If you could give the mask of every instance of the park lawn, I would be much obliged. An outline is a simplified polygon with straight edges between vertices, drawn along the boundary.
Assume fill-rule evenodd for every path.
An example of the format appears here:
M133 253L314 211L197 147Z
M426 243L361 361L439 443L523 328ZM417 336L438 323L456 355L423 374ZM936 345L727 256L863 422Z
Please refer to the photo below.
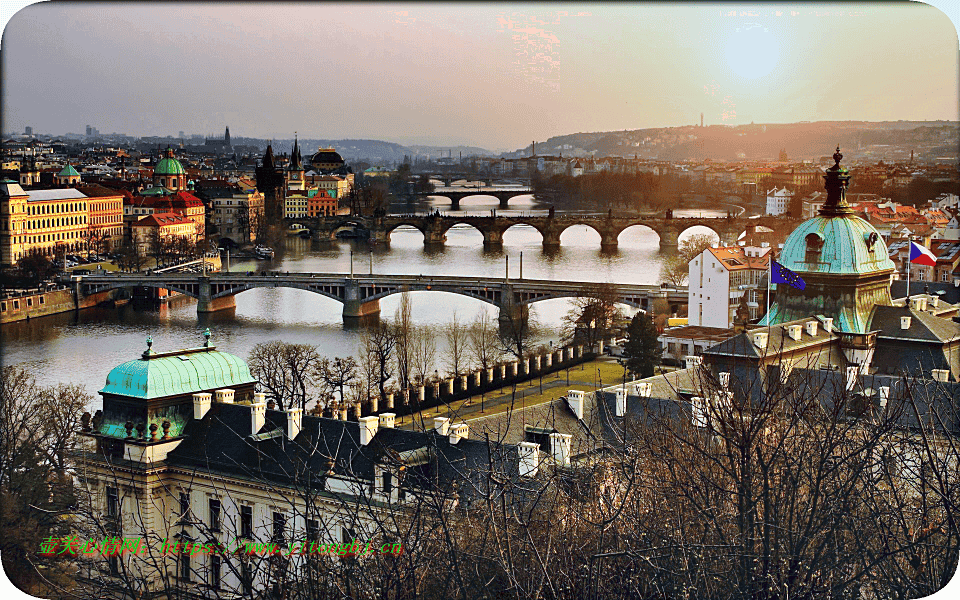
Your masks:
M566 383L568 374L566 369L555 372L543 377L544 386L560 381L565 383L551 387L545 387L540 393L540 377L535 378L517 385L514 406L529 406L553 401L566 395L568 389L592 392L599 388L600 381L605 387L621 382L623 377L623 369L616 361L606 360L596 360L569 368L569 384ZM478 395L421 411L417 414L398 418L397 427L409 424L414 417L416 421L430 422L436 417L462 413L467 408L466 419L473 418L482 414L476 409L481 403L481 397ZM511 394L510 385L486 393L487 404L482 415L487 416L504 412L510 409L511 403L509 399L491 406L488 400Z

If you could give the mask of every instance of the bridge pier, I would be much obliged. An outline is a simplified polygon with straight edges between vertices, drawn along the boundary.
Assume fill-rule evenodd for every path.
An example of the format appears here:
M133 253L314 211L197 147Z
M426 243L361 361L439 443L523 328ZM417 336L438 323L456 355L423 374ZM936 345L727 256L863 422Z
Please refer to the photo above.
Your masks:
M369 242L373 244L390 244L390 231L383 229L369 229Z
M234 295L212 298L209 277L199 277L199 293L197 305L197 313L210 313L228 309L232 309L236 307Z
M510 197L503 195L498 195L499 204L499 208L504 209L509 209L509 203Z
M547 230L542 233L543 239L542 243L545 250L554 250L560 248L560 232L549 230Z
M457 196L453 196L452 198L451 196L451 209L452 211L456 211L460 210L460 202L461 198Z
M483 231L483 244L485 249L503 248L503 231L491 229Z
M342 316L345 322L378 316L380 313L380 307L379 300L375 300L365 301L360 298L360 289L357 281L352 281L344 287L345 297L343 307Z
M661 251L666 253L677 252L679 232L674 229L666 229L659 232L660 240L660 247Z
M605 232L601 234L601 251L607 252L612 251L616 251L618 248L618 235L611 233L607 233Z
M443 232L433 228L424 231L424 244L428 246L443 245L446 240L446 236Z
M499 312L498 319L501 335L507 339L514 338L523 334L528 325L529 309L528 305L516 304L509 306L501 306Z

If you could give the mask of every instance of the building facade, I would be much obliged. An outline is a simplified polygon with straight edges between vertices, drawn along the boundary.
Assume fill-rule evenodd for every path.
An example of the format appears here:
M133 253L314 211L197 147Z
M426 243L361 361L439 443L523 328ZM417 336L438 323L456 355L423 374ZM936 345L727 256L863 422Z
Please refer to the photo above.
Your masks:
M728 328L733 326L738 308L744 298L751 313L751 320L761 315L760 292L765 293L765 282L770 263L771 247L744 247L734 246L707 249L690 261L688 277L688 325L715 328Z

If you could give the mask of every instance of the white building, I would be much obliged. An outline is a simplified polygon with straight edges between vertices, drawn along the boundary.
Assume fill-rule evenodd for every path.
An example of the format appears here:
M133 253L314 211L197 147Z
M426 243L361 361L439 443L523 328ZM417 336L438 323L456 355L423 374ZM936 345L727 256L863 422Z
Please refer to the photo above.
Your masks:
M793 197L793 192L784 187L782 190L775 187L767 192L766 211L766 215L778 216L786 214L790 207L790 204Z
M769 267L770 247L719 247L707 249L689 262L688 298L689 308L688 325L721 328L728 328L732 326L741 299L746 293L752 319L760 316L759 294L761 286L765 285L765 275Z

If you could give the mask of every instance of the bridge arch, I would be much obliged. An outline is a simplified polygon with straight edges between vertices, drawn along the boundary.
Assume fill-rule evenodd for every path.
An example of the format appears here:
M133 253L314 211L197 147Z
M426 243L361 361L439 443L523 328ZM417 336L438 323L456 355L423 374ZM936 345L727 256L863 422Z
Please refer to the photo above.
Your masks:
M624 244L631 247L635 247L659 244L661 233L657 229L646 223L636 222L627 225L621 229L617 234L618 244ZM650 233L654 234L655 238L650 237Z
M726 236L724 232L719 231L713 227L703 224L695 223L684 227L682 224L678 229L678 243L681 243L687 239L697 235L707 235L713 237L718 243L724 240Z
M514 220L499 229L501 239L512 229L514 230L510 237L514 237L518 235L523 236L526 228L530 228L537 232L541 237L541 239L546 239L546 234L543 228L534 222L529 222L521 218Z

